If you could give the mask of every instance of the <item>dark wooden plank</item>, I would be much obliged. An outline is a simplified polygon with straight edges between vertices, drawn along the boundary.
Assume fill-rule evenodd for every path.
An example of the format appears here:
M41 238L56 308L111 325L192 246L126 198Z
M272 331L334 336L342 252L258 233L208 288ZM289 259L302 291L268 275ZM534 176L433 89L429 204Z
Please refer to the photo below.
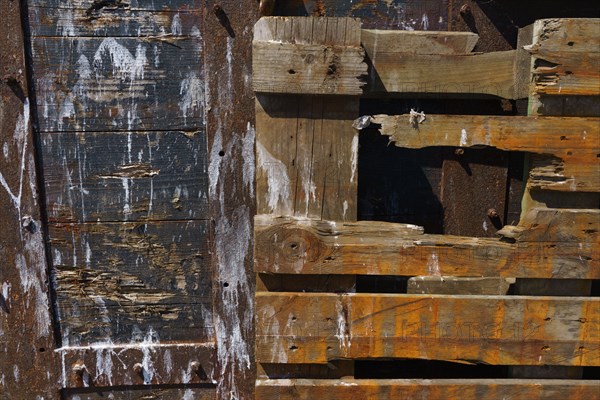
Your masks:
M211 302L212 280L207 248L208 222L183 221L179 222L79 224L50 224L49 231L57 294L57 306L62 334L63 345L84 345L100 341L111 341L115 343L128 343L135 331L141 329L153 329L161 340L206 340L214 334Z
M62 347L59 352L64 365L62 372L62 388L79 388L86 387L103 388L129 385L166 385L210 383L214 375L215 343L191 342L170 344L162 342L156 332L151 329L143 332L139 330L133 335L130 342L124 345L114 345L108 341L83 347Z
M98 37L111 36L116 37L123 36L144 37L159 36L161 40L171 41L180 36L195 36L199 38L202 30L200 17L202 5L200 1L159 1L119 2L102 4L91 0L83 0L66 2L57 0L36 0L29 3L28 15L32 35L36 37L82 37L89 36Z
M41 143L48 219L54 222L76 221L80 222L130 220L182 220L207 218L208 206L208 186L206 137L203 131L191 134L186 132L106 132L41 134Z
M309 398L318 398L324 400L337 400L369 398L376 399L399 399L422 398L430 399L467 398L517 400L527 398L534 398L552 400L561 400L566 399L579 400L598 399L598 385L596 381L558 380L527 380L523 379L515 380L482 379L460 380L387 380L361 380L349 379L337 380L284 379L280 380L257 380L256 399L272 399L289 400Z
M20 1L6 2L0 3L1 26L0 31L0 220L0 352L0 397L10 399L59 398L59 359L54 350L56 346L52 321L47 261L44 241L40 200L38 190L34 142L31 127L31 111L32 101L29 92Z
M65 391L63 395L65 400L102 400L106 399L133 400L210 400L215 399L216 391L215 387L208 387L194 385L182 388L150 388L130 387L125 390L114 389L102 390L97 389L79 390L71 390Z
M257 317L257 360L261 362L282 363L325 363L334 359L401 358L477 362L498 365L561 365L584 366L597 365L600 361L600 299L594 298L574 297L570 298L521 296L466 296L367 294L256 293Z
M213 222L210 250L213 273L213 302L217 350L217 369L218 377L217 398L253 399L256 368L254 361L254 304L255 278L252 270L253 250L253 218L256 203L254 185L255 158L254 153L255 134L254 101L251 85L251 54L252 28L258 18L258 6L255 0L206 1L204 42L207 89L207 133L209 153L209 183L210 217Z
M546 238L539 242L518 241L513 243L496 239L423 234L421 228L408 225L370 221L362 221L354 223L338 223L330 221L310 221L288 218L274 218L270 216L257 216L255 220L256 228L255 271L266 273L301 274L340 274L417 276L421 275L544 278L598 279L600 275L600 253L594 235L587 240L567 242L560 240L562 228L549 230ZM600 222L596 213L590 218L596 231Z
M202 49L197 38L182 37L172 44L158 39L147 41L141 39L108 37L104 38L33 38L33 60L40 131L70 131L149 130L181 129L193 132L204 128L204 73L202 65Z

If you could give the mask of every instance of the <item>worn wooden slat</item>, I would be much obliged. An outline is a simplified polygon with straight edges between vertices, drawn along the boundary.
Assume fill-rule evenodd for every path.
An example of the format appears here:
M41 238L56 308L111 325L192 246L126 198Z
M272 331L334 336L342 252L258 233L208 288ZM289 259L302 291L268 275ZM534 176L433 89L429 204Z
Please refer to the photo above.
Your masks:
M600 365L600 299L578 297L566 298L519 296L473 296L354 294L258 293L256 297L257 317L257 361L262 362L299 363L325 363L329 360L355 358L418 358L436 360L479 362L497 365Z
M412 123L408 115L394 116L376 115L375 122L382 125L381 134L388 136L398 147L418 148L441 145L466 147L489 146L504 150L529 152L555 155L554 159L544 159L530 171L532 187L566 191L600 191L600 161L597 156L600 149L600 118L556 117L520 117L428 115L422 123Z
M366 83L360 78L367 73L367 66L364 62L364 51L360 46L360 21L352 19L324 18L326 19L267 17L258 21L255 27L255 34L253 42L253 87L256 92L277 93L359 95L363 93L361 87Z
M265 93L257 95L256 103L257 137L257 207L259 213L272 213L276 215L293 215L336 220L356 220L358 134L352 127L352 122L358 115L359 102L356 96L285 96ZM315 45L359 45L359 24L353 19L319 18L263 18L257 23L255 37L265 41L304 42Z
M533 44L527 47L533 57L532 63L533 79L532 95L544 94L549 95L600 95L600 73L598 69L600 58L598 51L600 44L600 20L591 18L576 19L547 19L535 21L533 32Z
M113 399L128 400L153 399L170 400L190 399L199 400L211 400L215 398L216 394L216 389L212 387L201 386L197 385L193 385L183 388L157 388L129 387L125 390L112 389L104 390L97 389L77 390L68 390L64 392L64 400L101 400L115 398Z
M600 257L597 240L589 242L560 242L560 230L549 231L545 241L508 243L500 240L442 235L422 235L422 230L401 224L367 221L352 223L343 223L297 220L290 218L274 218L270 216L256 216L255 221L255 271L260 272L301 274L334 274L419 275L553 278L599 279L600 275ZM599 219L593 214L594 229L598 230Z
M54 351L56 344L53 328L48 271L41 212L42 203L37 185L38 181L31 118L34 97L30 95L27 73L25 39L23 34L27 28L22 25L21 1L7 2L2 1L0 5L1 24L0 33L0 223L0 332L0 397L10 399L59 398L59 359Z
M33 68L36 79L37 110L40 131L82 131L182 129L196 131L204 128L204 77L202 63L202 50L197 38L181 37L171 44L158 39L149 41L133 38L33 38Z
M318 398L323 400L354 399L364 398L375 399L391 398L398 399L421 398L433 399L464 398L476 398L516 400L526 398L541 398L551 400L560 400L567 399L580 400L597 399L598 384L594 381L561 380L489 379L449 380L438 379L434 380L403 380L399 379L371 380L346 379L340 380L279 379L257 380L256 399L276 399L285 400Z
M440 276L419 276L408 279L407 294L441 294L464 295L506 295L511 284L516 282L514 278L476 278L462 277Z
M58 317L61 327L63 344L80 345L109 340L115 343L128 342L137 327L152 327L163 340L208 339L214 334L213 327L211 298L212 284L211 272L207 264L208 250L205 238L208 234L208 223L204 221L183 221L179 222L79 224L50 224L49 229L50 244L55 272Z
M480 36L475 33L466 32L426 31L417 30L413 31L373 30L367 29L363 29L361 33L361 42L364 48L368 50L369 54L375 56L379 51L415 54L466 54L471 53Z
M155 331L150 328L143 331L138 329L127 344L115 345L108 341L83 347L63 347L58 350L65 367L62 371L62 384L64 388L78 388L87 387L104 388L113 386L134 385L164 385L210 383L214 374L215 344L210 342L164 343ZM140 364L142 368L136 371L135 364Z
M41 138L48 218L54 222L77 221L158 220L207 219L208 188L206 136L203 131L195 133L181 132L107 132L42 134Z

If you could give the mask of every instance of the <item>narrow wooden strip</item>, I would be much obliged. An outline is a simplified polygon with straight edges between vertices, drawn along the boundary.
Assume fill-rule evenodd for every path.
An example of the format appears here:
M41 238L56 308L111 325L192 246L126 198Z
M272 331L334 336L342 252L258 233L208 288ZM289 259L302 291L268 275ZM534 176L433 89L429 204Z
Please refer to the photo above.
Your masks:
M564 242L550 236L545 241L508 243L500 240L471 238L445 235L424 235L420 230L400 224L373 222L340 223L257 216L255 220L255 271L260 272L301 274L335 274L418 275L561 278L596 279L600 278L600 254L597 242Z
M134 336L130 343L117 345L110 343L97 343L83 347L63 347L57 350L61 357L62 363L62 378L63 388L90 387L104 387L128 385L171 384L187 383L185 384L208 383L213 374L215 353L215 343L207 342L179 343L175 344L162 342L157 333L151 329L145 332L139 331L138 336ZM133 366L139 363L142 367L142 371L137 372ZM188 374L188 382L183 382L182 374Z
M430 146L456 146L465 147L488 146L510 151L524 151L543 154L544 158L537 158L541 161L531 169L531 185L540 188L567 191L600 191L600 159L596 156L600 151L600 118L558 117L506 117L484 116L428 115L421 123L407 115L394 116L376 115L375 122L382 125L381 134L388 136L398 147L419 148ZM553 154L554 158L547 157Z
M408 279L407 294L434 294L469 295L506 295L511 284L516 282L514 278L478 278L462 277L440 276L419 276Z
M598 385L597 381L559 380L487 379L452 380L403 380L399 379L367 380L348 379L338 380L284 379L272 379L268 380L256 380L256 399L270 399L291 400L317 398L323 400L354 399L394 399L423 398L444 400L450 398L510 399L539 398L550 400L561 400L566 399L579 400L598 399Z
M118 390L108 389L104 390L98 389L70 390L63 391L64 400L103 400L112 398L123 400L138 400L141 398L168 400L178 400L187 398L197 400L212 400L216 398L217 394L215 388L202 384L183 386L179 388L164 388L130 387L126 390Z
M469 296L363 294L256 293L257 319L257 361L262 362L289 363L323 363L335 359L380 358L414 358L436 360L480 362L497 365L600 365L600 299L579 297Z
M479 38L477 34L470 32L423 31L376 30L367 29L363 29L361 33L361 42L370 56L376 56L379 51L386 52L392 52L412 54L466 54L471 53Z

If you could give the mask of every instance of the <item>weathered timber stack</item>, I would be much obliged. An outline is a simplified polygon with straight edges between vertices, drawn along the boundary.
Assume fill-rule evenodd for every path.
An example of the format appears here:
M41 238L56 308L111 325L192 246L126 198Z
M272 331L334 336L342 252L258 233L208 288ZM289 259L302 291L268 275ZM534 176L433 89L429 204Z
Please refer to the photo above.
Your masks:
M598 20L542 20L520 32L518 50L484 54L471 53L477 38L473 34L361 31L357 20L325 18L262 18L255 27L253 64L257 117L257 215L255 222L256 319L257 399L325 398L486 398L597 398L598 383L582 379L585 367L600 365L600 301L590 295L591 281L600 278L598 194L600 190L600 115L598 109ZM422 227L406 224L356 220L359 170L359 134L352 126L360 98L415 94L424 95L492 95L507 99L530 98L531 110L529 116L433 115L376 115L365 119L396 146L409 149L448 147L460 154L488 148L525 153L526 184L519 224L498 227L498 238L426 234ZM421 376L413 370L452 368L458 378L462 373L452 366L470 364L488 365L501 379L401 379ZM507 220L511 176L502 175L507 204L490 212L483 224ZM463 167L475 176L479 171L465 162ZM475 211L482 205L456 205ZM429 372L429 376L449 378L448 374ZM364 48L368 66L359 58ZM570 112L573 102L578 113Z

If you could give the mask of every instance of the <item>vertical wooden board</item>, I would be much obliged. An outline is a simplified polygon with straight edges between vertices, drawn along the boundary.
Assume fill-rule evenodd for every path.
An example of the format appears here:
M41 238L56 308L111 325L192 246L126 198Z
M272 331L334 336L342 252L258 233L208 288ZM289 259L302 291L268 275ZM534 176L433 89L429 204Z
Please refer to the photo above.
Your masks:
M173 44L159 40L108 37L104 38L63 38L41 37L33 39L33 71L35 80L40 131L82 131L180 129L194 131L204 127L204 92L205 88L202 63L202 47L198 38L185 37Z
M207 154L205 133L201 131L196 133L178 132L110 132L41 134L41 151L43 161L48 219L54 222L87 222L129 220L179 220L207 218L208 198Z
M45 251L40 199L38 190L34 142L31 130L31 115L32 99L29 92L25 54L25 39L23 33L20 1L4 2L0 3L1 26L0 33L0 180L0 303L0 398L13 399L58 398L58 382L59 366L52 322L47 260Z
M207 104L207 132L209 155L209 196L212 239L210 243L211 265L213 269L213 300L217 354L217 398L253 399L256 370L254 360L254 300L255 282L252 267L253 252L252 237L255 208L254 172L255 168L255 134L254 105L251 83L252 70L251 59L252 28L258 18L258 6L255 0L227 0L218 2L211 0L206 2L204 25L206 29L204 36Z
M54 268L57 300L58 318L62 334L63 345L87 345L101 341L110 341L116 343L128 343L136 330L153 330L161 340L171 341L176 340L207 340L214 335L211 302L212 281L211 272L208 266L207 222L182 221L178 222L81 224L52 224L49 228L50 243Z

